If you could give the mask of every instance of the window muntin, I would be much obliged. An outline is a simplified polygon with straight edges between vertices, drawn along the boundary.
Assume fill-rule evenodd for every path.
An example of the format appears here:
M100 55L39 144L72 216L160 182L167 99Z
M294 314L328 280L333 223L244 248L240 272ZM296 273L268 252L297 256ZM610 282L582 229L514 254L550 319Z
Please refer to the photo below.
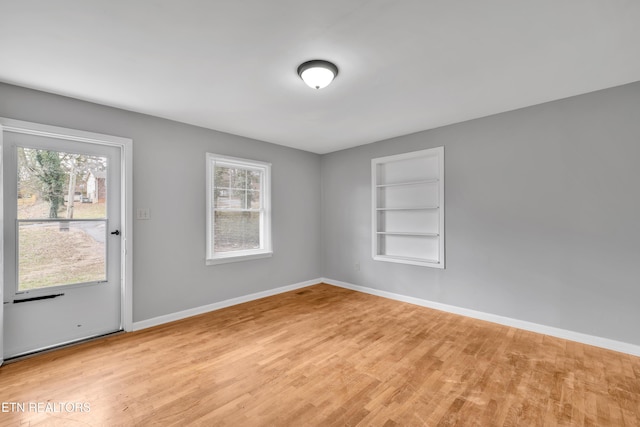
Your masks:
M208 152L207 157L207 265L262 257L271 255L270 205L270 164L262 162L217 155Z

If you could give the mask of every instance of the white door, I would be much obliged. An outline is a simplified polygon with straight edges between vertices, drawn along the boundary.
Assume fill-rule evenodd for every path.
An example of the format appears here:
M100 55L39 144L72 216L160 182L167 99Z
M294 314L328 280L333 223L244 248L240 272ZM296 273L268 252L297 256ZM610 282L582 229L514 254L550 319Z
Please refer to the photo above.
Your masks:
M4 315L2 329L4 333L3 354L5 359L117 331L122 329L121 231L121 151L119 147L35 134L4 130L2 143L3 219L3 301Z

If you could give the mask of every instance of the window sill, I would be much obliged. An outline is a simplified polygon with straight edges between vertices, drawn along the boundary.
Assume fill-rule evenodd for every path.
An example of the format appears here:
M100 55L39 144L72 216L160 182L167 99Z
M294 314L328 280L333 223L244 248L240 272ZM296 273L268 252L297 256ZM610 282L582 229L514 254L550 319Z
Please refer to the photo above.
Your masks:
M263 258L267 258L272 256L273 252L271 250L266 252L255 253L247 254L237 254L224 256L220 256L213 258L206 259L206 265L215 265L228 263L245 261Z

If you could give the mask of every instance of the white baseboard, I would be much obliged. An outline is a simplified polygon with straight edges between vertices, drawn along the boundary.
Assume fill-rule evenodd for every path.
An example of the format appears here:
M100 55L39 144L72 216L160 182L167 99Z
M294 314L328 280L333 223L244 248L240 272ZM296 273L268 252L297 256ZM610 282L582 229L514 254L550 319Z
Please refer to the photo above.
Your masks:
M516 328L590 345L636 356L640 356L640 346L632 344L586 334L525 321L459 307L375 289L326 278L321 278L322 282L332 285L403 302L469 317Z
M156 317L149 319L136 322L133 323L133 331L136 331L163 324L178 320L213 311L239 304L275 295L305 287L321 283L323 279L316 279L264 291L222 301L182 311Z

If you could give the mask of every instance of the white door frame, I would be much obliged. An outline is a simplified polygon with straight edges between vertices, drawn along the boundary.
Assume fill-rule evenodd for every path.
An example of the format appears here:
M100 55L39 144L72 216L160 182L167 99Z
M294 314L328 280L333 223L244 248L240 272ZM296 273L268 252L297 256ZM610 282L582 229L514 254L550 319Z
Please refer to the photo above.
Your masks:
M97 144L119 147L121 154L122 170L121 183L121 210L122 224L121 231L122 235L121 256L121 323L124 330L128 332L133 330L132 295L132 227L133 223L132 182L132 165L133 143L132 139L41 124L0 117L0 172L4 161L2 156L3 148L3 132L12 132ZM0 225L0 302L3 301L4 278L3 227ZM0 366L3 361L3 308L4 304L0 304ZM4 221L3 212L4 201L2 172L0 174L0 223Z

